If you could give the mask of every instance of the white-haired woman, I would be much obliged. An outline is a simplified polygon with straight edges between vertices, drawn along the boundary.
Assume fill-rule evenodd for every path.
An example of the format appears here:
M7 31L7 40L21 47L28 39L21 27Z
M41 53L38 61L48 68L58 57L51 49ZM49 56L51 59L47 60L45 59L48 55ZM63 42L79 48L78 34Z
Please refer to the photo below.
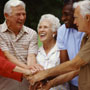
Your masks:
M57 46L56 41L57 31L60 26L60 23L58 18L51 14L44 14L46 15L41 16L41 18L39 22L38 26L37 30L38 28L38 33L40 40L41 41L43 45L39 48L37 58L37 62L43 66L45 68L43 69L48 69L56 66L60 64L60 60L59 55L60 54L58 49ZM50 90L69 90L69 87L67 83L66 83L62 85L60 85L56 87L51 88ZM42 90L41 88L40 90Z

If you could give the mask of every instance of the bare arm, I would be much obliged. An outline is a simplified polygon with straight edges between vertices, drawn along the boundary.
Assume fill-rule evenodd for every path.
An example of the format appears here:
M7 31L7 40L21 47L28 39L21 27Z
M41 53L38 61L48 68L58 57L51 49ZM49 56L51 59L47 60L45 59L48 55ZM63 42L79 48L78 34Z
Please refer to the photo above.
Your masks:
M28 69L27 69L16 66L13 70L15 72L23 73L23 74L27 75L31 75L33 73Z
M36 55L32 53L33 54L29 54L27 60L27 65L30 66L31 66L37 63L36 59Z
M34 54L29 54L28 56L27 63L28 67L29 67L35 72L42 71L44 69L43 66L42 66L39 64L37 64L36 55Z
M68 54L67 50L60 50L60 63L62 63L69 60Z
M10 51L4 51L5 56L7 57L9 61L10 61L16 65L24 68L28 68L26 67L28 66L18 60L17 59L17 58L13 56L13 55L8 52Z
M38 81L45 79L51 76L55 76L69 72L79 69L80 67L86 64L88 64L78 56L76 56L73 60L65 62L53 68L48 69L44 71L42 71L36 74L30 78L29 77L31 84L33 84Z
M72 71L65 74L60 75L53 79L49 81L48 82L45 86L44 88L45 90L49 90L50 88L64 83L72 79L79 74L79 68L78 70Z

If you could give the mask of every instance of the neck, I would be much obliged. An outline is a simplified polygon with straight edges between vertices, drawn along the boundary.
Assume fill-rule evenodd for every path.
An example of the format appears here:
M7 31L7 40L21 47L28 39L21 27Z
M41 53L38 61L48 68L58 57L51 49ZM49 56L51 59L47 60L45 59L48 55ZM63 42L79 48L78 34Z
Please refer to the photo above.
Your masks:
M85 30L87 32L85 32L89 37L90 35L90 24L87 24L87 26ZM90 22L89 21L89 23L90 23Z
M6 22L7 24L8 29L11 30L17 37L17 34L21 31L19 30L18 30L12 27L11 26L8 22Z
M56 40L54 39L49 41L48 41L44 43L43 42L43 47L47 55L49 52L54 46L56 44Z

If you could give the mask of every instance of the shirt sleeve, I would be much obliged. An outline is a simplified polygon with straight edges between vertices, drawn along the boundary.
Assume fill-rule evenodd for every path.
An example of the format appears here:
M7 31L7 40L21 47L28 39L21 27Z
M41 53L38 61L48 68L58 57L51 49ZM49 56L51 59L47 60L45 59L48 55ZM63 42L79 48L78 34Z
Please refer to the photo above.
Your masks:
M4 51L9 51L9 50L5 41L3 37L3 35L4 34L0 33L0 48Z
M9 73L0 71L0 75L4 77L10 78L21 82L22 80L23 75L24 74L15 72Z
M66 50L65 39L65 32L66 28L65 30L65 25L63 25L58 29L57 38L57 45L60 51L61 50Z
M34 31L32 35L30 36L32 37L30 43L28 53L32 53L37 54L38 50L38 37L36 32Z
M90 62L90 36L89 38L86 43L86 45L85 43L83 47L82 45L82 48L80 50L78 54L78 57L79 55L81 59L88 63Z

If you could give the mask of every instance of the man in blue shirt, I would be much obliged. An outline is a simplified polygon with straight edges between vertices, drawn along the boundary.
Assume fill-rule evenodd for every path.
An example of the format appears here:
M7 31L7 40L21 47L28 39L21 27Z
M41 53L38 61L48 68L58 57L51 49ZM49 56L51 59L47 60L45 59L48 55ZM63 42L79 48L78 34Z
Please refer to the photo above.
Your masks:
M80 32L79 33L75 24L73 24L74 17L73 19L73 15L74 12L73 7L73 3L71 2L67 3L66 3L63 8L62 13L62 21L66 24L64 24L59 28L57 37L57 41L58 47L60 51L60 60L61 60L60 62L62 63L68 60L72 60L76 55L80 49L81 41L84 34L85 33ZM70 90L78 90L78 77L75 77L75 78L71 80L70 85Z

